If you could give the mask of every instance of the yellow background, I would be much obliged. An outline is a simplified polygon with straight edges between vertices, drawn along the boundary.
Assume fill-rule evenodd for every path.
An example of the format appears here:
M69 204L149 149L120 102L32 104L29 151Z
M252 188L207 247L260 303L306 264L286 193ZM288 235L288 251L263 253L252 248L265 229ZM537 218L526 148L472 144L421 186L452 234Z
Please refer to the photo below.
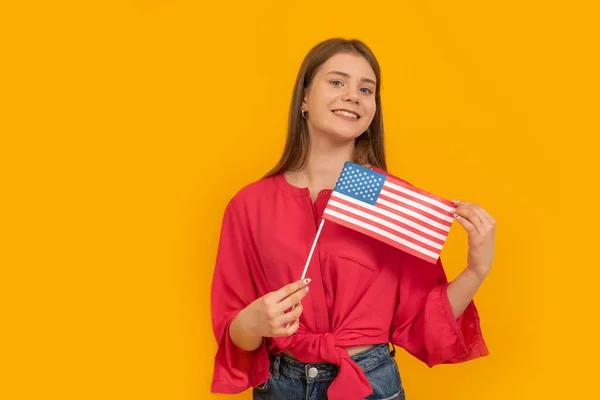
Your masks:
M262 176L277 160L284 142L288 104L297 69L306 52L319 41L332 36L359 37L372 47L382 64L384 113L389 167L393 173L443 197L478 202L498 219L497 256L493 271L476 297L491 356L465 364L429 369L401 351L398 360L409 399L489 399L596 398L598 292L597 229L598 42L596 10L581 2L514 1L303 1L290 4L279 1L229 2L124 0L120 1L3 1L0 5L0 161L1 165L0 318L0 399L208 399L221 397L209 393L215 345L210 325L209 290L222 212L227 200L242 186ZM449 278L460 272L466 259L466 234L455 224L443 253ZM250 399L249 392L231 398Z

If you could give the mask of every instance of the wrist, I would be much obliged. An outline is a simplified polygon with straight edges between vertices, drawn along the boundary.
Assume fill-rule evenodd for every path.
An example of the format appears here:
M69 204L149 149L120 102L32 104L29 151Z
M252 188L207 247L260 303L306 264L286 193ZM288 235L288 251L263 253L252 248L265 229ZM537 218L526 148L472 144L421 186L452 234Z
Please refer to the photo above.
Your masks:
M231 323L230 328L230 334L235 345L242 350L247 351L253 351L262 345L263 337L254 333L252 325L248 322L246 309L242 309L237 315Z
M469 275L470 278L475 281L479 284L483 283L489 271L489 268L482 266L468 264L465 270Z
M248 326L246 315L246 310L244 307L237 315L232 322L232 325L235 325L235 329L239 332L245 335L245 336L253 334L250 326Z

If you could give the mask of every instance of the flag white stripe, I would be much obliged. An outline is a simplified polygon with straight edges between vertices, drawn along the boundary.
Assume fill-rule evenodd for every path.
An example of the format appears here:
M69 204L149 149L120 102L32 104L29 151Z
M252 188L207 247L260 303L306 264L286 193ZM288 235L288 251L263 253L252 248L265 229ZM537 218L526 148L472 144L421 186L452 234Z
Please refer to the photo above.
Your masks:
M440 208L446 211L451 212L455 209L439 201L426 196L422 194L411 190L399 185L389 182L386 178L386 181L383 186L387 186L397 191L407 194Z
M361 211L338 202L330 198L329 204L344 210L348 212L371 220L410 237L423 243L440 250L442 249L443 245L421 236L413 232L388 221L382 219L371 214Z
M378 203L385 205L389 207L407 214L428 224L439 229L449 232L450 226L445 225L426 217L421 214L405 208L384 199L378 199Z
M381 194L383 194L394 199L395 200L409 205L436 217L444 220L448 222L452 222L454 218L452 218L447 215L441 213L428 207L408 199L402 197L390 192L386 190L381 190Z
M442 240L446 240L447 235L444 235L429 229L428 228L389 211L355 199L344 194L334 191L331 198L338 197L354 204L360 205L370 210L381 214L417 229L427 234ZM449 233L450 227L439 223L412 211L398 206L390 202L380 199L379 203L383 204L391 208L401 211L414 217L432 226Z
M429 250L423 248L413 243L403 239L395 235L381 229L368 224L341 213L326 208L323 212L333 216L356 225L385 237L407 247L419 252L435 259L439 257L438 253L433 252Z

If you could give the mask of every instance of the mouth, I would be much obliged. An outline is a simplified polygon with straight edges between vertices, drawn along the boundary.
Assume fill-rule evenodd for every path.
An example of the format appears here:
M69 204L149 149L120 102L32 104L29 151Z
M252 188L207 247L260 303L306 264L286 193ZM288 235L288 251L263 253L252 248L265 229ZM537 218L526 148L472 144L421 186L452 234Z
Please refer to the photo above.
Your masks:
M349 120L356 120L360 119L360 115L355 112L349 110L341 109L332 110L332 112L336 115Z

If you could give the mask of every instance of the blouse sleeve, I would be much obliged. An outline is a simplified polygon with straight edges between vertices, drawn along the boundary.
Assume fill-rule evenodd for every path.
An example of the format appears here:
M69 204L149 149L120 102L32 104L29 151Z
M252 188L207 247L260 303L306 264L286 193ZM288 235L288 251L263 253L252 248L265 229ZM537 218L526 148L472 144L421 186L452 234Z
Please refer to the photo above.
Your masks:
M232 200L227 206L224 214L211 290L211 310L213 329L218 347L214 362L214 370L211 391L217 393L239 393L253 386L257 386L268 379L270 365L264 340L258 349L250 352L242 350L235 346L229 335L229 328L232 321L240 311L257 298L257 293L251 271L251 255L249 251L247 232L249 227L243 221Z
M475 304L472 300L462 314L455 319L447 294L448 282L440 259L434 264L408 255L407 262L401 268L396 308L391 327L392 343L403 348L430 367L440 364L458 363L485 356L489 354L481 332L479 316Z

